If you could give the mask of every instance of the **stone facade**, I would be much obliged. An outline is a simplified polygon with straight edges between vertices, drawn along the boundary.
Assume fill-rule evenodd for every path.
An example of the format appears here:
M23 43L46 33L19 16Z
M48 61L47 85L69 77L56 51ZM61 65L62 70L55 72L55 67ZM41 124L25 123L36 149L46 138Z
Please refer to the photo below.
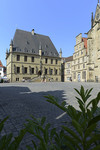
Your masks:
M74 51L73 56L72 67L70 69L72 73L72 81L93 82L100 82L100 7L99 0L97 6L95 15L94 17L92 12L91 21L91 29L85 34L87 34L87 38L83 38L81 33L77 36L76 37L76 44L74 48L75 52ZM67 62L67 64L69 63L71 62ZM68 74L67 72L66 77Z
M91 24L91 28L88 32L87 34L88 36L87 44L88 46L88 61L87 68L88 76L87 74L88 81L99 82L100 82L100 5L98 2L96 10L95 17L93 17L93 13L92 12Z
M21 82L25 80L29 80L34 81L34 79L40 77L41 79L45 77L48 80L57 81L61 81L61 61L62 53L61 51L59 55L49 37L36 34L29 32L27 33L26 31L18 30L15 34L14 38L11 42L10 46L10 50L6 52L7 68L7 78L11 81L9 82L14 82L18 81ZM21 42L19 38L18 39L19 33L21 37ZM32 45L34 41L34 45L32 47Z
M81 33L77 36L76 37L76 43L75 48L74 46L75 52L73 54L72 70L72 80L75 81L87 81L87 38L83 38Z
M64 80L65 82L69 81L67 82L71 81L72 81L72 68L73 56L69 56L71 57L63 58L64 62Z

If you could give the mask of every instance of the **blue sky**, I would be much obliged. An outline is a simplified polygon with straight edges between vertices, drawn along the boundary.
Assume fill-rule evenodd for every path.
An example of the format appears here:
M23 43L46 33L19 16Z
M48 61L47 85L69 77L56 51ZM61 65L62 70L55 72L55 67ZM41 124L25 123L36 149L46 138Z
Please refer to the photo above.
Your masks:
M13 38L16 28L28 31L30 31L34 28L36 33L47 35L50 37L58 52L62 47L63 57L67 57L72 55L74 51L75 39L75 38L79 33L83 33L83 35L89 30L91 26L91 12L95 13L96 8L98 0L46 0L0 0L0 60L2 61L3 65L6 65L5 55L7 47L9 50L9 45L12 38L13 40Z

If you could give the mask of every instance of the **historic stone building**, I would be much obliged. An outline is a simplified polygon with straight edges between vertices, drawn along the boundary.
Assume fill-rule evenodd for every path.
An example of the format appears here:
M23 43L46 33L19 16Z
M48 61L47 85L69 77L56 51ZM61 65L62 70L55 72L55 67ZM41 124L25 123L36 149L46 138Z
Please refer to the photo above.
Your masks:
M95 15L94 16L92 12L91 21L91 29L85 34L87 34L87 38L82 37L82 33L81 33L77 36L76 37L76 44L74 48L75 52L74 51L73 56L72 67L70 69L72 73L72 81L79 81L96 82L100 82L100 5L99 0L98 1L98 3L96 9ZM68 74L67 72L66 77Z
M94 17L92 12L91 23L91 28L87 33L88 38L87 43L88 50L87 53L88 57L87 62L88 60L87 65L87 74L88 72L87 77L88 81L93 81L100 82L100 7L99 0L97 6L96 10L95 15Z
M82 36L81 32L77 37L76 35L76 44L74 48L75 52L73 54L72 71L72 80L75 81L87 81L87 38L82 37Z
M58 53L52 42L48 36L37 34L36 34L33 29L32 32L29 32L17 29L14 36L13 40L11 40L9 52L8 49L6 53L7 67L7 77L10 81L11 82L19 81L20 82L25 80L29 80L33 81L39 79L43 79L55 81L61 81L61 63L62 51L60 51L59 55Z
M71 56L69 57L63 58L64 64L64 80L65 82L70 81L72 81L72 68L73 56Z

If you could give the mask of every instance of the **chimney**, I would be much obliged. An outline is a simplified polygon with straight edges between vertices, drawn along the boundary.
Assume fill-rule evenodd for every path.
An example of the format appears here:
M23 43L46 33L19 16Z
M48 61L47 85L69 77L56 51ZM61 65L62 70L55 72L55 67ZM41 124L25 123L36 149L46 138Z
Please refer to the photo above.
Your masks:
M32 35L34 35L34 29L32 29Z

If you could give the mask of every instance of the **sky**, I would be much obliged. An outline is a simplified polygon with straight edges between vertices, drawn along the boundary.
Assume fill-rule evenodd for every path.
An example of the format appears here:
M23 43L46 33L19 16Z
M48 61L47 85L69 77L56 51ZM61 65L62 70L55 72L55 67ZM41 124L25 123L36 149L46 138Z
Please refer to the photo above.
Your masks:
M10 43L11 39L13 39L16 29L19 29L32 32L31 31L33 28L35 31L35 33L41 34L49 36L56 48L59 53L61 47L62 51L62 56L64 57L68 57L72 55L73 55L74 51L75 41L76 36L81 33L83 37L87 37L85 33L91 28L91 15L92 11L95 14L97 4L98 0L0 0L0 59L5 67L6 65L6 58L5 60L6 54L6 49L9 48Z

